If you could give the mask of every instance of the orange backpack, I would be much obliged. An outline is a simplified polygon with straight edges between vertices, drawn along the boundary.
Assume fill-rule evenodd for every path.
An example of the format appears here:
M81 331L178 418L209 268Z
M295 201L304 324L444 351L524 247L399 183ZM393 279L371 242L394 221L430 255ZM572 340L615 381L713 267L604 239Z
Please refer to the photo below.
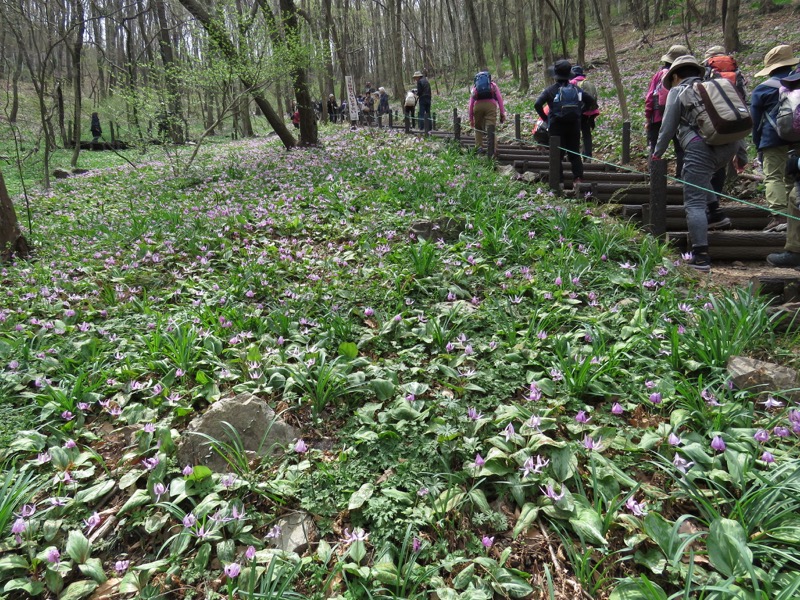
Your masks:
M732 56L724 55L718 55L712 57L706 61L706 65L711 69L727 80L736 88L738 87L737 79L738 73L738 65L736 61Z

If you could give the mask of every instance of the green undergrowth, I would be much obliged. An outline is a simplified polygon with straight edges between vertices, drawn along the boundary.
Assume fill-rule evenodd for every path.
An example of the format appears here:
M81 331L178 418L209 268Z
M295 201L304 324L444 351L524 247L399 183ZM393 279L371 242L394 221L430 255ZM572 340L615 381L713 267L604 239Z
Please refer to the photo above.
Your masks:
M800 585L800 522L796 519L798 418L791 390L738 390L725 371L729 357L776 347L764 302L747 291L702 286L663 245L605 214L603 207L562 198L495 174L489 164L448 145L401 135L325 128L323 148L289 152L261 141L208 147L188 172L177 179L169 162L97 172L58 183L50 194L34 197L36 259L0 270L0 394L6 414L22 414L25 429L5 440L0 583L7 596L86 598L102 585L128 597L342 598L555 598L579 590L597 598L791 598ZM176 459L187 423L214 403L241 393L261 398L297 428L297 439L258 458L235 431L210 442L227 458L227 474ZM294 552L282 550L281 519L300 510L312 515L318 533ZM565 571L554 565L548 546L559 553ZM427 240L412 233L433 229Z

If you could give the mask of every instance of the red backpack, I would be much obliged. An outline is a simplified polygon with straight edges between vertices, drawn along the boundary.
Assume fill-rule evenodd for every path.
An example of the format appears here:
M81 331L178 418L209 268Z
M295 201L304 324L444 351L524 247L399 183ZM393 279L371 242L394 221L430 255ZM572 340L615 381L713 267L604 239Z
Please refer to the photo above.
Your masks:
M663 84L664 77L669 70L665 68L660 71L661 74L658 83L653 91L655 111L663 115L666 106L666 102L669 91Z

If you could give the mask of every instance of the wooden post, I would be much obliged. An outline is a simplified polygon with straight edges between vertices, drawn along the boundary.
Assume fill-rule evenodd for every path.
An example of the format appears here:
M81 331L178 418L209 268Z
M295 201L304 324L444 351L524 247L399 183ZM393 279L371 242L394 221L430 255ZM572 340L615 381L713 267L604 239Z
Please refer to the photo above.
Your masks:
M667 186L667 176L668 160L651 160L650 169L650 199L648 224L651 234L663 240L666 236L666 208Z
M115 130L113 121L109 121L110 133L111 139L111 143L114 144L116 140Z
M74 130L74 126L72 120L68 121L68 141L72 141L74 145L75 141L72 138Z
M495 138L496 140L495 126L491 124L486 125L487 133L487 155L490 159L494 158L495 152Z
M515 141L520 142L521 140L521 116L518 112L514 117L515 123Z
M388 128L391 129L393 128L393 113L390 111L388 114Z
M410 134L411 130L411 125L410 118L407 113L405 116L404 123L405 134Z
M454 121L454 136L455 140L460 142L461 138L461 119L460 117L456 117Z
M560 137L558 136L551 135L549 139L549 170L548 179L550 188L559 194L561 190L561 160Z
M378 115L377 120L377 124L378 128L382 128L382 115Z
M453 110L453 128L454 132L456 128L456 123L458 119L458 109L454 107Z
M630 164L630 157L631 135L631 123L627 121L623 123L622 140L622 164Z
M431 127L430 131L436 130L437 126L436 121L437 117L437 113L433 112L431 114Z

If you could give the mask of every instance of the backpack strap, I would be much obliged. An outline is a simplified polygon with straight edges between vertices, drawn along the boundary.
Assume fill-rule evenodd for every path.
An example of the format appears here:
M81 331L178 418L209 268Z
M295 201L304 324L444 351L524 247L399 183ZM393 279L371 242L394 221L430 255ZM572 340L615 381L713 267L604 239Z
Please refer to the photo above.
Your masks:
M772 114L773 110L776 114L780 104L780 100L779 99L775 106L769 111L764 111L760 125L762 128L765 119L769 122L775 131L777 132L777 124L775 118ZM779 80L771 78L761 84L775 89L780 93L780 89L782 85Z

